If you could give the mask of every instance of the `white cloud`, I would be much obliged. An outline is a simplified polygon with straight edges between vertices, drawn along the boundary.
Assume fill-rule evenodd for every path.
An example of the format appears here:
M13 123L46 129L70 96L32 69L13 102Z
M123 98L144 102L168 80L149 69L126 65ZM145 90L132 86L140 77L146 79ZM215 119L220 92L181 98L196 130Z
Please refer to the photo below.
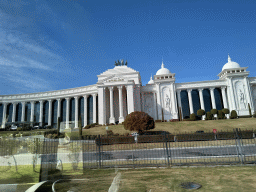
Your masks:
M11 16L13 15L5 13L0 9L0 72L1 70L0 82L2 82L2 85L0 83L1 94L4 94L4 91L1 86L8 83L12 81L12 85L17 89L10 92L16 93L25 92L47 91L52 89L52 83L48 73L52 73L54 71L59 71L54 68L61 63L65 63L61 56L58 55L46 46L40 44L30 35L31 31L24 32L24 30L19 30L23 26L27 26L31 20L25 17Z

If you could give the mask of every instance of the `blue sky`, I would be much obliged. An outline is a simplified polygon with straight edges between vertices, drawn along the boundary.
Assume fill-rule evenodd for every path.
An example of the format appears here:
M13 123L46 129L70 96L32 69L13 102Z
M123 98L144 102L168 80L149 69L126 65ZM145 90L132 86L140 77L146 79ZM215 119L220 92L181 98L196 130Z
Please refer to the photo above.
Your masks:
M85 1L79 0L0 0L0 95L40 92L85 86L97 83L97 75L109 69L114 67L114 62L118 59L128 60L128 66L140 72L143 86L145 85L161 66L162 57L165 65L172 73L176 73L176 83L218 79L217 75L227 61L228 52L232 59L243 67L248 67L251 77L256 76L256 0L250 0L136 0L123 1L111 0L89 0Z

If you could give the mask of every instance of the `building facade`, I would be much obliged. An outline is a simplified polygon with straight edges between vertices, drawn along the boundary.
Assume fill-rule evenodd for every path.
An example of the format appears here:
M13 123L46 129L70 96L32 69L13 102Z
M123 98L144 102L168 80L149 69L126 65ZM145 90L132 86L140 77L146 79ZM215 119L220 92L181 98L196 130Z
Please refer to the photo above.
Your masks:
M218 74L219 80L182 83L175 83L175 73L171 73L162 63L161 67L145 86L142 86L140 73L131 68L126 65L120 65L106 71L98 75L98 81L96 84L83 87L62 90L37 93L12 95L4 95L0 96L0 117L1 127L4 128L6 123L17 122L34 122L49 125L56 127L57 123L57 118L60 117L62 122L65 122L67 127L70 127L70 122L74 122L73 126L77 129L79 117L81 118L83 126L93 123L106 124L114 123L118 120L121 124L125 119L127 115L134 111L143 111L147 113L155 119L163 119L168 121L174 119L184 118L192 113L196 113L199 108L204 109L206 112L212 109L219 109L226 108L237 111L238 116L244 116L249 115L249 107L253 114L256 109L256 77L248 77L249 73L246 67L241 67L228 56L228 62L223 66L222 71Z

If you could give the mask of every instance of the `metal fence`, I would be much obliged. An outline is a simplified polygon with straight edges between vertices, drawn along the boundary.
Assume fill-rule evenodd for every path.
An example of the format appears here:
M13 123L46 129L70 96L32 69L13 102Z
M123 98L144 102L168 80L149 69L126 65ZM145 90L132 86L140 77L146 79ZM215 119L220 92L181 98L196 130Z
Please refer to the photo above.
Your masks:
M98 137L93 143L91 139L82 141L83 161L83 169L92 168L125 167L161 166L171 166L194 165L219 164L256 163L256 141L254 131L242 131L235 128L233 132L220 132L217 134L210 133L192 134L184 134L172 135L166 134L158 136L154 136L122 137Z
M86 170L92 168L130 167L157 167L201 165L242 164L256 163L256 140L254 131L242 131L235 128L233 132L203 133L192 134L186 133L181 133L176 135L172 135L165 132L161 135L129 136L125 137L115 136L90 136L85 137L81 140L73 140L67 141L64 139L55 140L57 139L38 138L32 139L31 137L25 138L9 138L0 140L0 171L3 172L9 167L17 165L33 165L33 170L40 173L40 181L46 180L49 175L59 166L59 170L72 169L73 171L80 170Z

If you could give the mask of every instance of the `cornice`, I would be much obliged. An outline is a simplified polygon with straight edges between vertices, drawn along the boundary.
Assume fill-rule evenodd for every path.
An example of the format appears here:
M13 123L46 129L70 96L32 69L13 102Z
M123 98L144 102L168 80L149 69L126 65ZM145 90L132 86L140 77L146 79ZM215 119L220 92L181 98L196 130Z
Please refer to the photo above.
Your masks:
M205 88L216 87L227 86L227 81L225 80L215 80L211 81L206 81L196 82L180 83L175 83L176 89L194 89Z
M96 84L92 85L91 85L83 87L73 88L69 89L52 91L35 93L24 94L8 95L1 95L0 98L0 102L13 102L32 101L46 100L53 99L57 99L61 98L62 99L68 97L82 96L86 94L89 94L98 93L97 86Z

